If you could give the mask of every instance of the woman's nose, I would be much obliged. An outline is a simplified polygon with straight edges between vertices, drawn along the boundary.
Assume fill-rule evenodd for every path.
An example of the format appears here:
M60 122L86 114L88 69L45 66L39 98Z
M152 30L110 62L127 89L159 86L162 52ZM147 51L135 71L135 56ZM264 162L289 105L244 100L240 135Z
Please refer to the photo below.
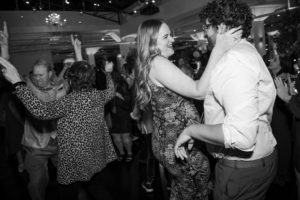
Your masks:
M175 40L173 36L169 36L171 37L169 38L171 42L174 42Z

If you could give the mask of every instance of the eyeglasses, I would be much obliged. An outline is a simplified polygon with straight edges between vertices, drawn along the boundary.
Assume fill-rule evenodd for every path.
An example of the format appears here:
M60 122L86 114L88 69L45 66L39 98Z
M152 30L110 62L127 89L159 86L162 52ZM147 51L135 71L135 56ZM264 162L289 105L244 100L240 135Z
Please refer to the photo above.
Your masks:
M212 27L212 24L203 24L202 27L203 30L205 31L210 28L211 25Z

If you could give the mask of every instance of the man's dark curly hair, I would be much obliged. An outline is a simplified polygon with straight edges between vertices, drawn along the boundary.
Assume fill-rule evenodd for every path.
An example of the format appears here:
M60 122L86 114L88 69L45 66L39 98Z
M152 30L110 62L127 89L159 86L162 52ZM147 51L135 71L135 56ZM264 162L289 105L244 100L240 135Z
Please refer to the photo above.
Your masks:
M206 6L202 8L199 15L201 22L205 23L206 19L207 19L212 26L216 27L222 23L224 23L227 27L232 28L236 27L241 26L243 31L242 38L246 38L250 35L252 26L253 16L250 7L245 3L241 2L238 0L214 0L206 5Z
M67 79L70 85L70 87L71 91L75 91L86 90L92 89L95 82L95 72L92 66L87 63L86 61L78 61L74 63L73 64L67 73Z

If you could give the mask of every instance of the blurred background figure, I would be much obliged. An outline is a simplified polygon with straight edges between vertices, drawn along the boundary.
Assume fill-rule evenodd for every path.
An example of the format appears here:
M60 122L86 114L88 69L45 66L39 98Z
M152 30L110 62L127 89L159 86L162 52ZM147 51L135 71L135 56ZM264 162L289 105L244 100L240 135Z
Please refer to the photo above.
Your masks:
M129 85L125 79L121 75L118 70L115 70L113 76L115 87L115 97L112 99L111 104L110 114L111 120L111 127L110 131L115 145L116 145L119 154L118 161L124 161L128 162L132 161L133 157L132 146L132 120L130 117L130 113L132 110L132 99L130 90Z

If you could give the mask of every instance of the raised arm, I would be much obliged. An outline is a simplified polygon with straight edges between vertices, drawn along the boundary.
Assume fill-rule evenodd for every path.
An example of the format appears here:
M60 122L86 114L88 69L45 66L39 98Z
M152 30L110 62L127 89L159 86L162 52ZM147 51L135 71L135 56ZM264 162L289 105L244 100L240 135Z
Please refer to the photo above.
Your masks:
M77 61L81 61L83 60L81 46L81 42L76 36L75 38L73 34L71 34L71 41L75 52L76 60Z
M48 102L44 102L42 101L35 95L33 93L26 84L26 83L22 81L18 72L16 68L9 62L4 59L5 58L0 57L0 65L2 65L3 66L2 71L3 74L6 79L13 84L16 90L17 97L19 98L32 115L38 118L43 120L60 118L60 117L64 116L67 111L68 107L66 106L70 100L65 96L59 100Z
M1 57L6 58L4 59L9 60L10 56L9 55L9 47L8 38L9 38L7 26L6 21L4 21L3 24L3 31L0 31L0 35L1 39L0 43L1 47Z
M111 76L111 72L113 71L114 66L113 62L108 62L107 60L105 66L106 78L106 82L107 88L108 89L104 90L106 94L105 95L105 101L107 102L115 96L115 89L113 81Z
M217 63L224 54L226 52L232 47L238 43L242 33L242 30L237 31L239 27L230 30L223 34L218 34L217 39L216 45L212 51L207 65L205 70L203 74L199 80L195 81L183 73L171 62L167 59L163 57L158 56L153 60L151 69L150 74L150 78L152 81L172 90L175 92L188 97L196 99L203 99L207 92L210 76L211 73Z

